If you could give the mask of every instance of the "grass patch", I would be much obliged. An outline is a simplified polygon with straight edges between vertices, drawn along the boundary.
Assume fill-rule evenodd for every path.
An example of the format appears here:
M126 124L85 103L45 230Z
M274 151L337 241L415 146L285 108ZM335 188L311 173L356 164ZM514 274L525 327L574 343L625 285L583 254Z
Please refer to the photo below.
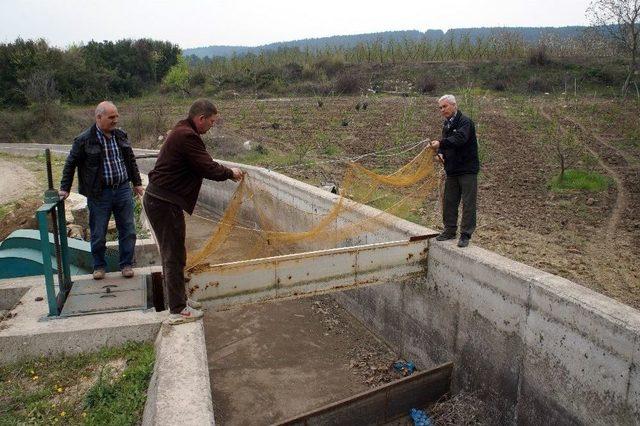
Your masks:
M259 166L269 168L276 168L286 166L297 163L297 158L293 153L284 154L271 150L262 152L255 150L251 150L236 157L232 160L246 164Z
M598 173L580 170L569 169L565 171L564 177L561 181L559 175L553 178L550 183L551 190L558 192L569 190L584 190L594 192L598 192L606 190L610 184L610 179Z
M44 424L131 425L140 423L146 398L146 392L153 369L155 355L152 344L129 343L117 348L104 348L98 352L73 356L50 358L38 358L0 367L0 424L5 425L34 424Z

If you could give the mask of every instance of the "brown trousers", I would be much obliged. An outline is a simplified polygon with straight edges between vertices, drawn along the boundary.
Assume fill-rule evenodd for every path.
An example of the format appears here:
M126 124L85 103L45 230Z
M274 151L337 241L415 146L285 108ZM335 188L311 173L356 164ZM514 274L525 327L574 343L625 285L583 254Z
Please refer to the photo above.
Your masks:
M185 289L184 269L186 264L185 231L185 223L184 214L181 208L174 204L145 193L143 200L143 205L158 244L162 261L165 303L167 299L171 314L179 313L185 308L187 299Z

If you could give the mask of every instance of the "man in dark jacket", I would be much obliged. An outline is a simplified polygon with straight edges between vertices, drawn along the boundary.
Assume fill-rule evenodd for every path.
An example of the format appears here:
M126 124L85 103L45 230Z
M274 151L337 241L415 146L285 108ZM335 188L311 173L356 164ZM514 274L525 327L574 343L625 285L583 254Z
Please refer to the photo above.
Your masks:
M444 95L438 101L440 111L445 120L443 124L442 139L431 141L430 146L437 150L439 157L443 160L446 174L443 207L443 216L444 230L436 239L440 241L452 239L456 237L459 202L463 200L462 217L460 225L461 231L460 238L458 242L458 247L466 247L476 226L477 175L479 171L478 147L474 122L457 110L457 104L454 95Z
M187 119L177 123L162 146L154 167L149 173L149 182L143 201L144 208L153 229L161 254L165 287L167 293L170 311L169 324L177 324L196 320L204 315L198 309L200 304L187 298L185 288L184 271L186 260L184 211L192 215L199 193L203 179L222 181L229 179L236 181L241 179L243 172L237 168L229 168L215 162L208 153L200 135L205 134L214 124L218 117L216 107L207 99L199 99L191 105Z
M107 226L112 213L115 218L119 241L119 265L123 276L128 278L134 275L132 268L136 241L133 200L131 186L137 195L143 195L142 182L131 145L126 134L122 129L116 128L119 115L116 107L112 102L102 101L95 110L95 124L76 137L64 166L59 194L62 200L67 198L72 185L75 169L78 168L78 183L79 193L86 196L89 213L89 222L91 241L91 250L93 258L93 278L97 280L104 278L106 264L105 258Z

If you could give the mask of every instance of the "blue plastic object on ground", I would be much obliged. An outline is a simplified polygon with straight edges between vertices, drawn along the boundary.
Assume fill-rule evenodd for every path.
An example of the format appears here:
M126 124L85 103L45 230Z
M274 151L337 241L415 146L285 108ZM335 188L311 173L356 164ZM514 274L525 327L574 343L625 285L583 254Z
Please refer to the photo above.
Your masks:
M398 361L393 364L394 369L398 372L402 373L405 375L409 375L413 373L416 369L414 364L412 361L406 362L402 361Z
M414 423L414 426L433 426L433 424L431 420L427 414L422 410L421 410L413 408L410 411L410 415Z

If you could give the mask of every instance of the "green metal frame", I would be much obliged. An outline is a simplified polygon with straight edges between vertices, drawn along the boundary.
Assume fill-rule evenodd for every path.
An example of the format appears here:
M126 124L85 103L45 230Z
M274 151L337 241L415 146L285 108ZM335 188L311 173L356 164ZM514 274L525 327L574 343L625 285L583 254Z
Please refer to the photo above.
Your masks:
M46 202L36 212L39 228L42 248L43 268L49 308L49 316L59 316L62 310L64 303L72 285L69 260L69 251L66 230L66 224L64 204L64 199L52 202ZM51 262L52 255L48 229L48 218L52 212L56 212L57 222L52 224L57 230L59 236L62 271L58 273L58 287L59 291L56 293L53 270Z

